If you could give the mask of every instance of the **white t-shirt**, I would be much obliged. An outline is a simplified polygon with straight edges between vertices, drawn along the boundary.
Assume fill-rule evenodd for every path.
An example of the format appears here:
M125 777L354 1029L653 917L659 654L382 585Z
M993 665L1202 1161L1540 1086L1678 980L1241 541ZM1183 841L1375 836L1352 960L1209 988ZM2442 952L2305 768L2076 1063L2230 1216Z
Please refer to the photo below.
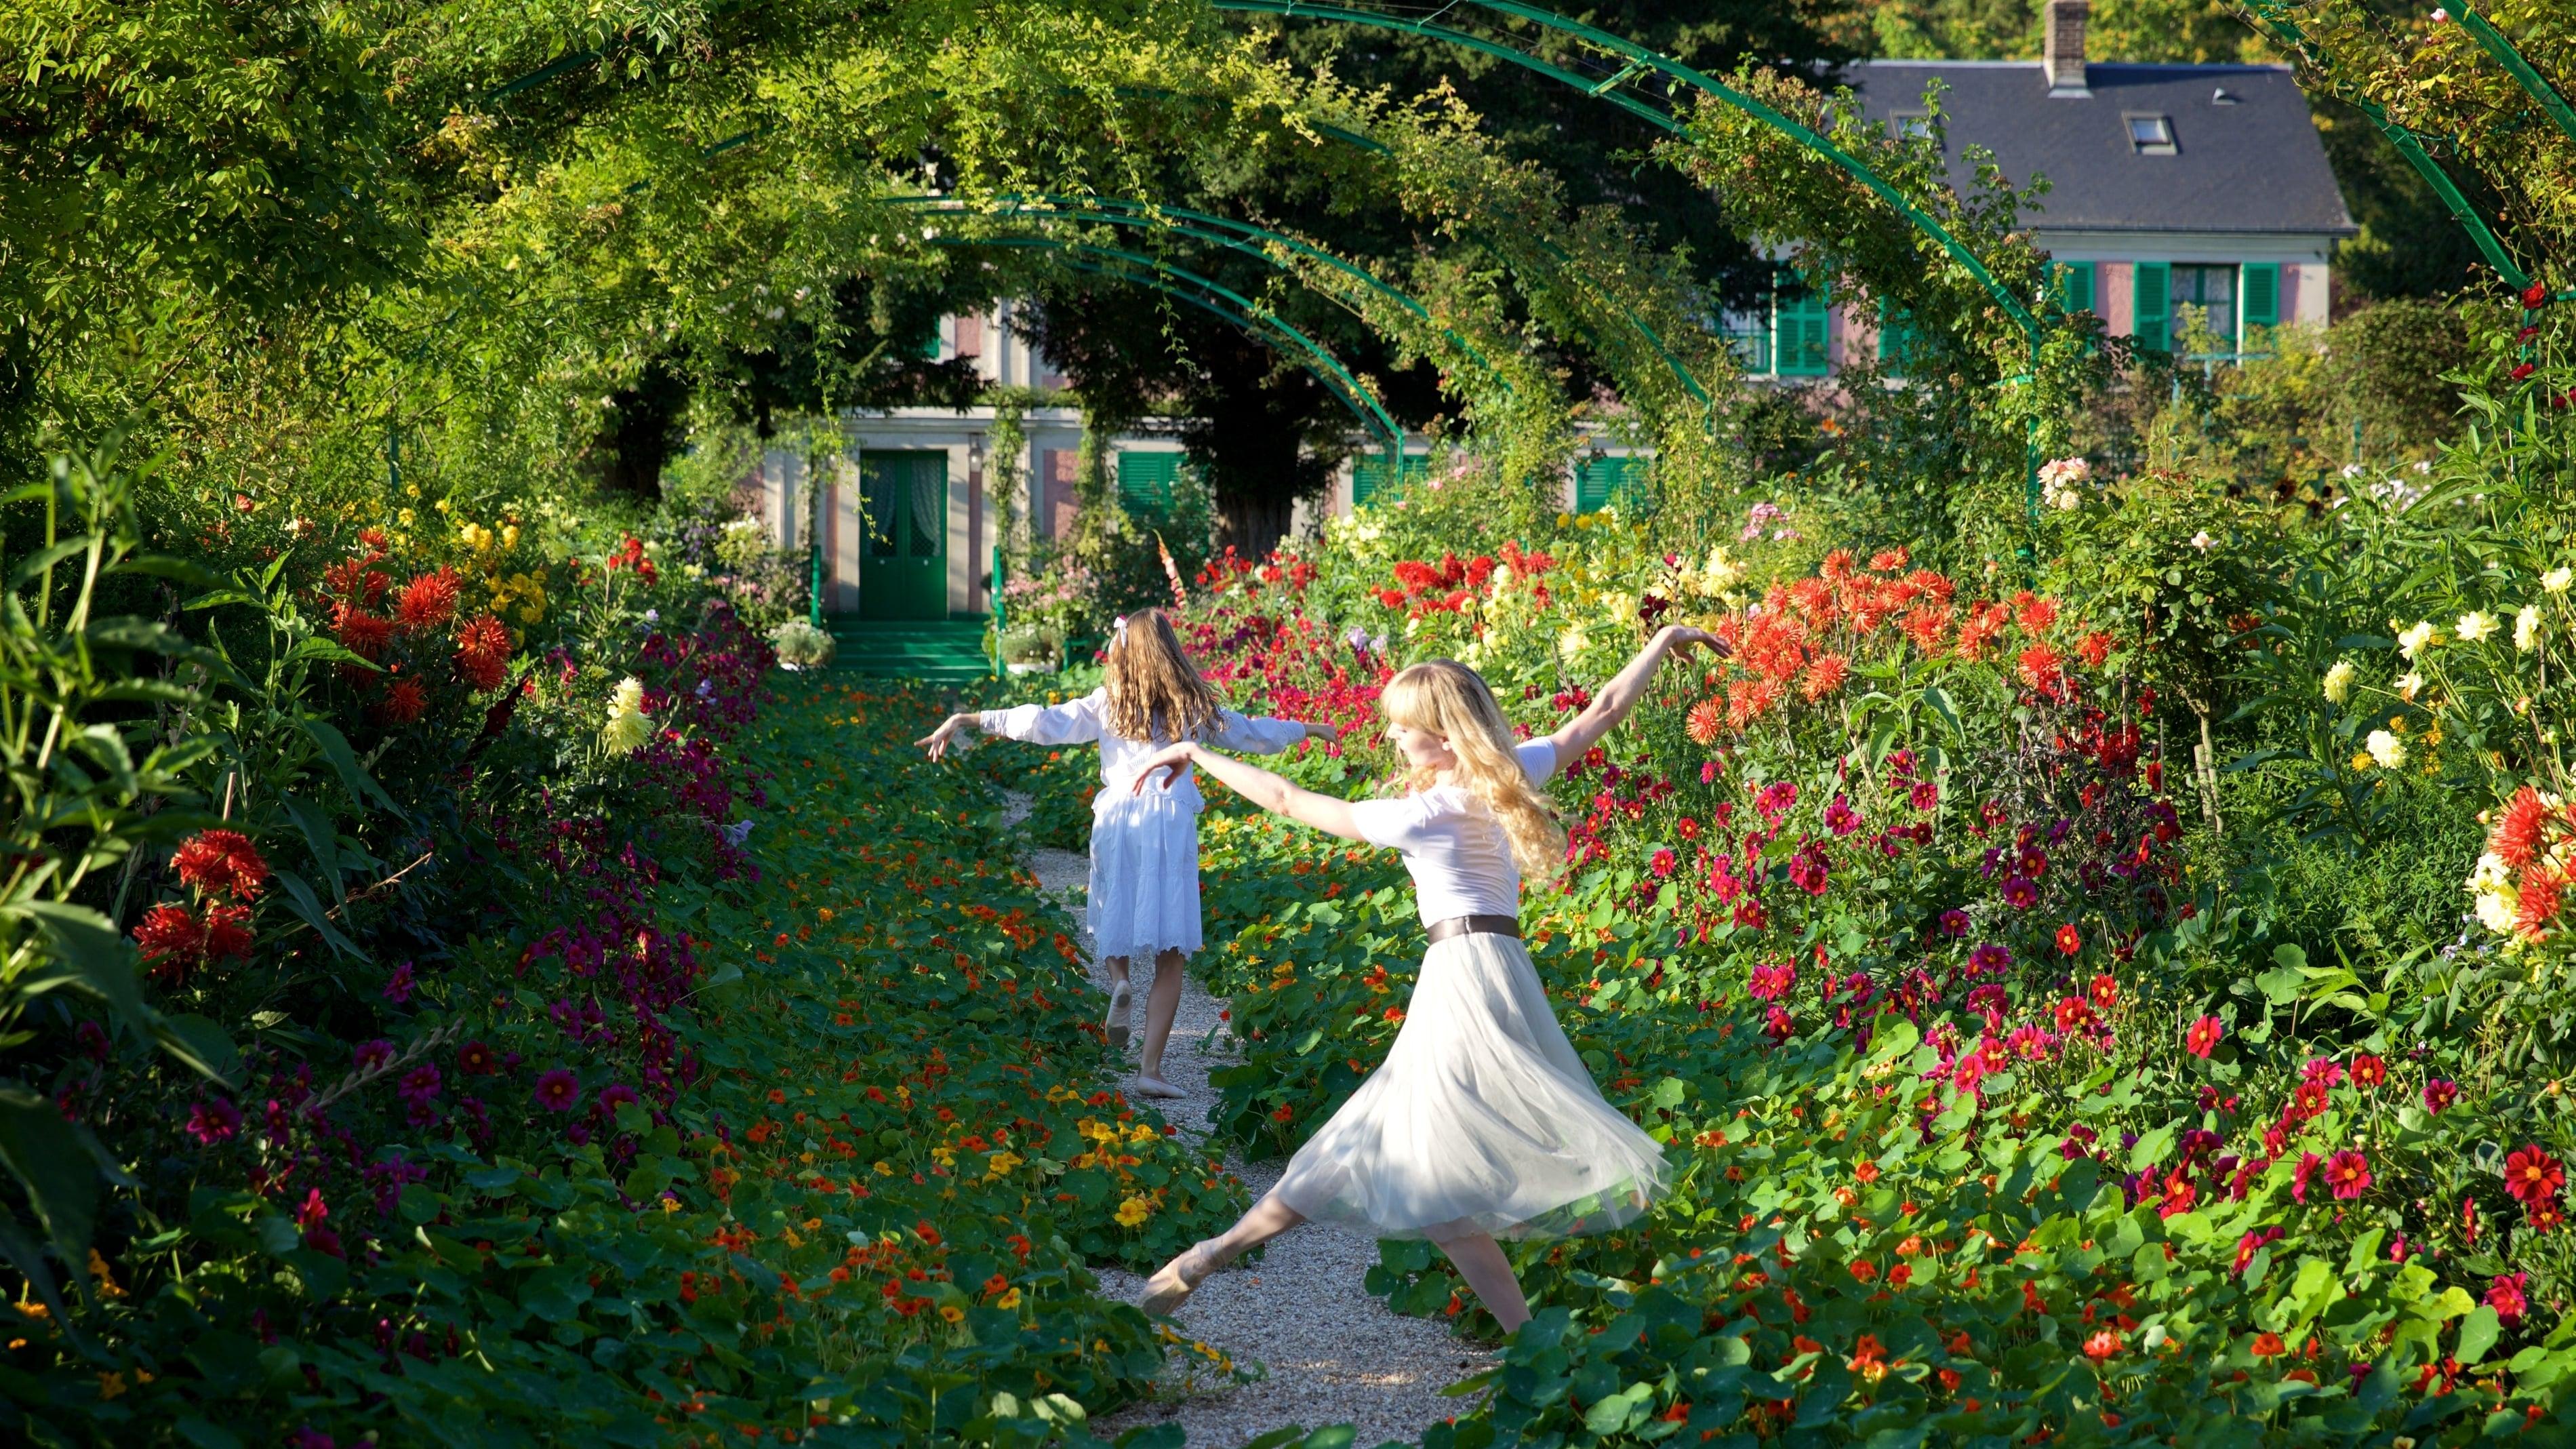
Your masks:
M1351 808L1361 837L1373 844L1400 851L1416 885L1420 916L1426 925L1461 916L1480 915L1518 917L1520 877L1504 831L1487 807L1461 785L1445 785L1398 798L1357 802ZM1514 752L1531 785L1538 786L1553 774L1557 761L1553 742L1543 738L1521 743Z

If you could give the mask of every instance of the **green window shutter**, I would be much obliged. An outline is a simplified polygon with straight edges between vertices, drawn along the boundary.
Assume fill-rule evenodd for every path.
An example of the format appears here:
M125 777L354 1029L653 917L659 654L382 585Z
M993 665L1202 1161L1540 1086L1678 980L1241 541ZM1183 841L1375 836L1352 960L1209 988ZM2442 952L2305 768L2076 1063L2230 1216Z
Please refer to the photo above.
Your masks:
M1877 354L1886 376L1905 377L1918 354L1919 340L1918 331L1905 311L1882 299L1879 306Z
M2279 323L2280 278L2281 266L2276 263L2247 263L2240 268L2241 349L2254 347L2252 328L2273 328Z
M2064 310L2070 313L2097 310L2097 264L2090 261L2057 263L2060 300Z
M1597 459L1588 459L1579 464L1576 477L1575 511L1579 513L1595 512L1615 502L1630 503L1635 499L1634 481L1639 460L1622 456L1605 456Z
M1117 458L1117 481L1121 505L1133 516L1151 518L1167 514L1173 505L1175 483L1184 454L1170 451L1122 451Z
M2171 279L2170 264L2161 262L2139 262L2134 264L2132 334L2141 350L2164 351L2170 350Z
M1783 273L1785 285L1774 290L1773 364L1777 376L1823 376L1829 371L1829 295L1823 284L1807 284L1802 291L1792 291L1800 284L1793 274Z
M1353 506L1357 507L1393 501L1403 495L1406 483L1427 473L1428 459L1420 455L1406 455L1399 470L1391 470L1381 457L1371 455L1356 458L1353 463Z

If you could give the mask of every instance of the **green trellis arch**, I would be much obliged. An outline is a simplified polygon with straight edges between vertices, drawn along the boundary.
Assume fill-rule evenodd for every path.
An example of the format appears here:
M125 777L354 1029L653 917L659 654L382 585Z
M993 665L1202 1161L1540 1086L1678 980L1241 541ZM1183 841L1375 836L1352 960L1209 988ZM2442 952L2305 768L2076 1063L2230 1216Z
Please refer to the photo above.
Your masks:
M1938 219L1920 209L1877 172L1815 131L1734 87L1626 39L1553 12L1508 0L1455 0L1423 19L1324 0L1209 0L1216 9L1322 21L1413 34L1489 55L1610 103L1673 135L1689 135L1690 126L1671 112L1670 90L1676 84L1694 89L1759 122L1852 177L1954 261L2023 332L2030 360L2029 372L2005 382L2036 382L2047 325ZM1522 20L1618 62L1605 77L1588 77L1530 51L1438 22L1460 8L1481 9ZM2035 534L2040 521L2038 418L2028 421L2025 449L2025 502L2028 524ZM1651 75L1663 89L1659 92L1641 84Z
M1358 380L1330 352L1309 335L1212 279L1149 254L1041 234L996 236L944 236L928 239L935 245L962 248L989 246L1053 253L1117 263L1118 268L1070 262L1072 268L1134 281L1189 302L1259 335L1269 334L1303 355L1303 363L1352 410L1363 426L1383 436L1391 452L1401 450L1402 429Z
M995 215L1023 219L1058 219L1188 236L1249 255L1279 267L1279 259L1270 248L1278 247L1340 274L1393 303L1425 325L1437 329L1447 341L1492 378L1508 397L1512 391L1510 381L1494 363L1456 330L1438 322L1418 300L1362 267L1288 233L1168 204L1093 195L1006 194L966 201L935 195L888 198L896 204L917 205L973 216Z

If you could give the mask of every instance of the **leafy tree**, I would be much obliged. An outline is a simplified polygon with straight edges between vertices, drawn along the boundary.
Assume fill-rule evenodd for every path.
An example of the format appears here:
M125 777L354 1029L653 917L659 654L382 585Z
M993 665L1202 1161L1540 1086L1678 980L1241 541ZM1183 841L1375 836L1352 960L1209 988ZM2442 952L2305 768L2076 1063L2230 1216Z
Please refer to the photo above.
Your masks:
M1767 294L1772 267L1732 232L1714 198L1678 170L1644 158L1662 132L1615 107L1492 56L1424 37L1341 26L1278 25L1264 20L1251 26L1267 58L1373 93L1452 96L1475 114L1506 157L1541 168L1557 183L1568 210L1611 204L1654 249L1684 256L1687 276L1719 298L1750 306ZM1226 540L1248 550L1266 550L1284 531L1292 503L1321 489L1348 433L1348 414L1328 389L1212 320L1179 307L1146 312L1160 348L1137 336L1140 309L1131 290L1088 285L1044 291L1032 322L1037 335L1086 396L1164 396L1201 420L1182 432L1195 463L1208 475ZM1395 206L1354 204L1331 158L1201 152L1174 175L1167 196L1213 212L1283 227L1397 274L1434 237ZM1819 0L1774 5L1751 0L1621 1L1585 10L1583 20L1715 74L1748 55L1804 68L1844 54L1824 36L1831 7ZM1378 379L1390 412L1410 427L1431 423L1443 404L1427 371L1397 372L1385 345L1336 309L1284 294L1273 299L1356 371ZM1272 271L1249 258L1195 254L1190 266L1249 296L1271 290ZM1551 351L1571 399L1591 398L1603 380L1599 362L1579 340L1558 339ZM1561 40L1541 36L1541 54L1571 65ZM1536 28L1513 21L1514 40L1533 38Z

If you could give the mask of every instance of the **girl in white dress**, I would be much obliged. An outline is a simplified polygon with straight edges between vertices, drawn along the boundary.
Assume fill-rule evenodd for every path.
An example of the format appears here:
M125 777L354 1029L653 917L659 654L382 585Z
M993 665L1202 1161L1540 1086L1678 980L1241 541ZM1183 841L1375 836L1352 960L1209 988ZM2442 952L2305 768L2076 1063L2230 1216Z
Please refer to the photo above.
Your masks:
M1105 686L1085 697L1052 707L1036 705L953 715L920 743L935 762L965 730L1043 745L1099 744L1101 787L1095 798L1087 915L1095 952L1113 981L1105 1028L1112 1046L1124 1048L1130 1034L1130 960L1155 961L1137 1088L1141 1095L1169 1098L1183 1095L1161 1078L1162 1059L1183 986L1182 960L1202 947L1197 821L1204 801L1184 769L1170 788L1141 795L1129 788L1148 756L1175 741L1205 741L1238 751L1271 754L1307 738L1335 739L1334 726L1246 716L1225 708L1219 694L1192 666L1169 622L1158 609L1120 618L1105 654Z
M1402 851L1431 941L1402 1024L1384 1063L1291 1159L1276 1187L1227 1232L1184 1251L1149 1280L1145 1308L1173 1312L1206 1276L1239 1254L1310 1218L1343 1219L1387 1238L1427 1238L1440 1247L1506 1332L1527 1321L1530 1309L1497 1239L1601 1232L1641 1215L1668 1186L1660 1146L1604 1100L1559 1026L1519 936L1520 873L1552 874L1562 866L1563 836L1536 787L1627 716L1665 656L1693 645L1723 650L1708 633L1667 627L1577 717L1550 735L1518 744L1485 681L1464 665L1437 659L1397 673L1380 696L1391 740L1412 769L1406 796L1354 803L1306 791L1267 771L1212 753L1195 741L1176 743L1147 760L1133 787L1143 796L1154 771L1200 767L1264 808L1334 834Z

